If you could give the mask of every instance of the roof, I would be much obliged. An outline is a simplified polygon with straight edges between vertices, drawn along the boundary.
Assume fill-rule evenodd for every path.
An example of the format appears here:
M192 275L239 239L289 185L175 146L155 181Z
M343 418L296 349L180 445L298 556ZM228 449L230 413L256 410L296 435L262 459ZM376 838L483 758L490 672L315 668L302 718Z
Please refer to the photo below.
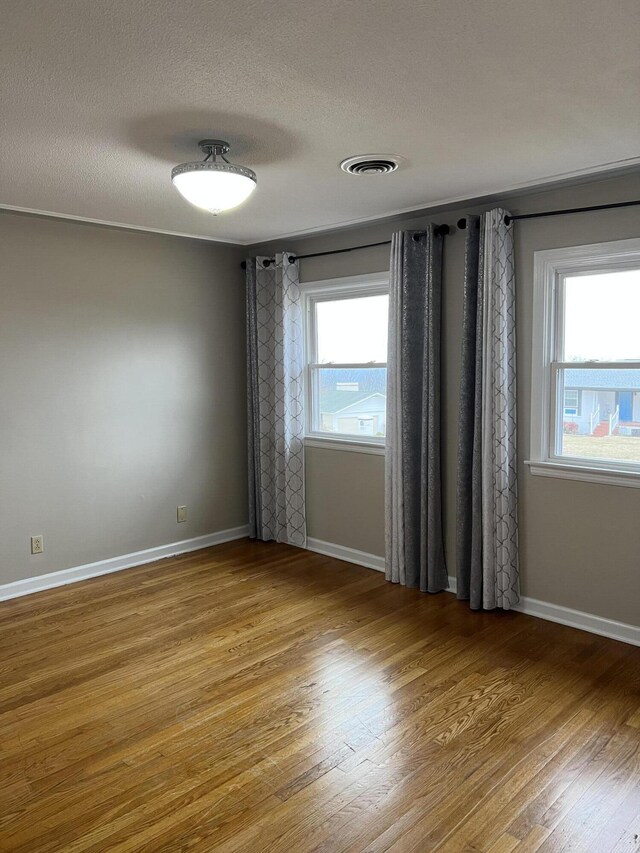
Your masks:
M640 390L640 369L565 369L564 388L575 389L614 390Z
M386 367L346 368L335 368L328 364L319 370L319 376L320 388L323 396L337 390L338 383L344 383L357 382L359 393L367 393L378 392L384 395L386 391ZM339 393L347 393L345 390Z
M334 414L352 406L357 403L372 397L385 397L380 392L335 390L321 393L320 406L321 413Z

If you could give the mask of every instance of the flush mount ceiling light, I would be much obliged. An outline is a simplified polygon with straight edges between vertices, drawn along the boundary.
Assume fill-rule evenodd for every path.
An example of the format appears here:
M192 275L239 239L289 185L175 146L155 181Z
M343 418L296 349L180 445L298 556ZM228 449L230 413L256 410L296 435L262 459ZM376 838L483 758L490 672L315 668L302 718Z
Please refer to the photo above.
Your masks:
M404 160L397 155L381 154L370 154L368 155L359 155L347 158L340 163L340 168L347 173L359 176L369 176L387 174L396 171Z
M172 169L171 178L175 187L188 202L200 208L216 214L236 207L246 200L256 187L257 181L256 174L249 168L229 163L225 156L230 149L229 143L221 140L206 139L197 143L205 156L204 161L183 163Z

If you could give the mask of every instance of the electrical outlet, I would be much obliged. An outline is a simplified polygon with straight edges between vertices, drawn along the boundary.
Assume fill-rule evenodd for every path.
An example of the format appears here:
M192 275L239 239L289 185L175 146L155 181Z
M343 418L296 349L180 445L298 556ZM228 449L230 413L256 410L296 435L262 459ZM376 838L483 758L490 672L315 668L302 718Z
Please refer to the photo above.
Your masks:
M177 522L179 523L187 521L187 506L177 506Z
M38 554L43 553L44 550L43 535L31 536L31 554Z

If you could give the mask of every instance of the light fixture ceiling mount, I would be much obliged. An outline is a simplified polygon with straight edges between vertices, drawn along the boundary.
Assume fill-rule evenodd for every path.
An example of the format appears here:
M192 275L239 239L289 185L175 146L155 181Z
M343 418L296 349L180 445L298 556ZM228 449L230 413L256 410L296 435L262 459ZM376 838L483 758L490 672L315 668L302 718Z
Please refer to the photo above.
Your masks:
M221 156L227 163L225 155L230 151L230 146L228 142L222 140L212 139L207 139L199 141L198 145L203 153L207 155L205 161L210 157Z
M236 207L248 198L257 185L257 175L247 167L229 163L225 155L231 150L228 142L216 139L205 139L197 143L205 156L204 161L183 163L172 169L171 178L174 185L184 198L192 204L211 213L216 214Z

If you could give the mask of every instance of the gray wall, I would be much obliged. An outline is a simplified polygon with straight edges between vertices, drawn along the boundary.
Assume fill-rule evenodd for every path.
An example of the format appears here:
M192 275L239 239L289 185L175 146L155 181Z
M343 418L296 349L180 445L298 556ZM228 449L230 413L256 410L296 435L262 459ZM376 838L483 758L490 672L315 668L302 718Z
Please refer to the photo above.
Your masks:
M522 222L515 225L518 302L519 457L522 588L526 596L633 624L640 624L640 490L531 476L523 462L529 455L533 253L537 250L640 236L640 207ZM307 482L308 530L311 537L383 555L383 457L327 449L307 448ZM443 319L443 413L446 547L450 574L455 573L455 477L464 247L463 231L446 238ZM621 201L640 197L640 175L625 176L501 200L514 213ZM429 220L454 224L460 216L491 206L467 207L425 216L287 242L285 249L301 253L327 250L387 239L396 228L419 227ZM303 282L388 269L388 246L350 253L300 261ZM261 252L285 247L274 243L251 248Z
M239 263L242 253L237 247L2 213L0 227L0 584L246 524L244 290ZM30 535L44 534L45 553L30 556ZM176 523L176 506L188 504L188 522Z
M244 285L238 265L244 250L195 241L8 214L0 214L0 584L240 525L246 523L244 330ZM528 596L634 624L640 622L640 490L531 476L522 461L529 456L532 279L534 250L639 236L639 208L520 222L516 227L518 287L521 536L523 593ZM307 448L308 528L312 537L381 555L383 551L383 457L335 450ZM455 566L455 464L462 305L463 232L446 238L445 261L443 409L446 547L451 574ZM514 212L603 203L640 197L640 175L509 198L505 203ZM470 206L285 243L292 252L319 251L385 239L398 227L422 226L427 219L454 224L460 215L478 209ZM388 246L301 262L301 276L306 281L388 269ZM45 554L29 555L29 536L45 536ZM189 505L189 522L177 525L174 510L180 503Z

